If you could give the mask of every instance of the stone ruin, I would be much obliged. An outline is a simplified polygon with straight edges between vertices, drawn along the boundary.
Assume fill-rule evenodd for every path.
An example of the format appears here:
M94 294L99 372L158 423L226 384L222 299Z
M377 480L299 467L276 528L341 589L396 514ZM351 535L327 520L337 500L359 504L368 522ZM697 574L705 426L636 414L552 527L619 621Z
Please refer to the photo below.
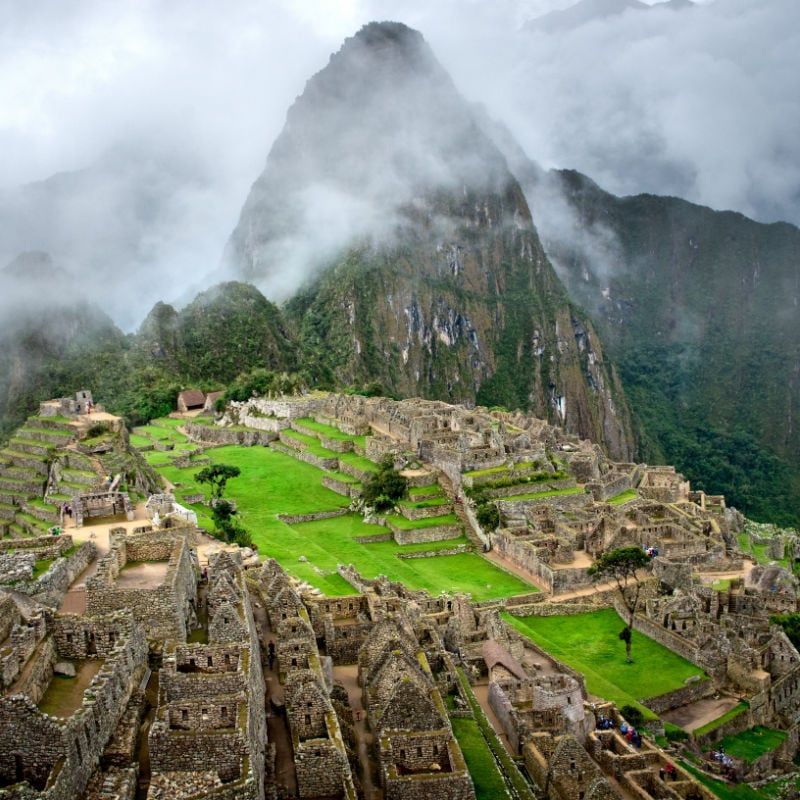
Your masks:
M617 732L623 717L611 705L602 707L616 722L617 730L597 729L599 709L587 704L583 677L563 665L544 675L526 655L527 643L499 617L496 604L473 604L466 595L431 597L385 578L366 579L349 566L338 571L355 593L333 599L305 592L273 561L246 567L240 551L212 555L203 580L194 550L194 526L177 512L171 494L152 497L148 508L160 521L133 533L111 532L111 548L85 582L86 615L60 614L35 602L40 595L0 592L0 799L133 797L138 792L153 798L354 798L365 793L374 777L384 798L471 799L475 793L443 697L453 696L457 710L467 705L455 666L488 683L488 701L513 752L522 758L539 792L558 798L605 797L704 798L709 794L680 769L674 781L663 780L664 754L650 744L635 748ZM721 691L746 696L751 704L741 724L772 724L795 731L777 763L797 750L796 710L800 697L800 655L768 615L797 609L797 585L777 568L754 569L747 584L735 581L723 592L695 584L694 570L740 566L723 500L692 491L673 469L607 461L597 447L530 418L423 402L330 396L290 400L251 400L236 410L241 419L260 420L267 435L289 435L295 420L306 415L359 435L373 430L365 446L374 457L386 452L426 465L426 480L439 476L452 501L468 487L481 487L503 511L505 525L490 538L495 548L553 593L523 600L542 613L563 613L557 593L587 585L586 567L605 550L631 545L659 550L636 627L707 670L711 679L690 684L668 697L642 699L657 712ZM46 715L38 707L55 675L70 664L97 668L96 676L64 718ZM284 735L293 761L288 773L278 773L276 738ZM570 493L526 500L532 483ZM639 497L620 506L605 502L632 488ZM617 600L609 594L593 597L594 607L612 607ZM346 669L358 671L358 689L344 685ZM48 599L67 589L50 586ZM148 768L137 762L145 746ZM135 575L146 564L147 580Z

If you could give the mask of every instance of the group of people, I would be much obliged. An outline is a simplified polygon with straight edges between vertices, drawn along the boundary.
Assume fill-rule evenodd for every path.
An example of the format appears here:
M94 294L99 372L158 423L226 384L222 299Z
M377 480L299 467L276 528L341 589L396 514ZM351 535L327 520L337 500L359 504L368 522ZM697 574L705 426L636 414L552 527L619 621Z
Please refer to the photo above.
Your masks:
M719 750L713 749L709 753L711 760L718 762L723 766L726 776L730 779L735 779L735 767L733 759L723 752L725 751L721 748Z
M620 734L625 738L628 743L637 748L641 748L642 739L641 734L632 726L623 721L620 725ZM615 724L613 719L601 714L597 721L597 728L601 730L609 730L614 728Z
M677 779L677 773L675 768L672 762L668 762L665 767L661 767L659 770L659 776L662 781L669 780L673 781Z
M73 515L73 511L72 506L67 502L63 502L62 509L63 517L71 519Z
M659 551L657 547L651 547L643 546L643 550L649 557L654 558L659 555Z

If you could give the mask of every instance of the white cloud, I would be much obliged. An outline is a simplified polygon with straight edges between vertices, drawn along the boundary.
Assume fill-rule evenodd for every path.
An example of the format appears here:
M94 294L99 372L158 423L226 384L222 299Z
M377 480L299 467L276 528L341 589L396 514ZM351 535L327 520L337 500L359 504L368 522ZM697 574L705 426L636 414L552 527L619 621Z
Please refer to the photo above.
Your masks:
M215 268L250 187L258 175L290 105L313 73L323 68L343 39L371 19L395 19L420 29L467 99L484 103L491 114L506 124L530 156L546 166L580 169L610 191L623 194L645 191L678 195L717 208L732 208L763 220L800 221L800 10L796 0L718 0L678 14L664 9L628 13L548 36L525 28L526 20L569 4L568 0L354 0L299 2L291 0L139 0L18 3L0 0L0 181L4 189L95 164L112 152L149 167L138 173L149 185L136 188L136 180L111 182L120 195L90 202L85 191L70 214L59 213L60 237L51 231L49 245L65 249L72 224L71 258L76 265L102 257L99 245L130 213L139 223L138 261L113 265L128 281L112 302L115 311L130 303L131 288L139 283L136 303L128 308L125 325L134 325L157 299L169 300ZM0 237L0 258L8 261L22 248L41 248L43 234L34 221ZM130 200L133 195L159 203L165 218L153 220ZM164 173L162 192L152 199L153 163Z

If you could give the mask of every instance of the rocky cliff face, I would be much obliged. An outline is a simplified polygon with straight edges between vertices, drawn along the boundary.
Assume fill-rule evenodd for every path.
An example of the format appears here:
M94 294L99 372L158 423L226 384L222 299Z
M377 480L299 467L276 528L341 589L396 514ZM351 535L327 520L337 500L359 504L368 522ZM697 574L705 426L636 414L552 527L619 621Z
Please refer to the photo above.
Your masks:
M539 242L524 195L501 155L418 33L395 23L369 24L343 46L323 71L313 77L288 114L286 126L270 152L265 170L254 185L225 254L231 269L275 298L288 299L287 313L298 330L302 349L322 380L361 384L378 380L386 393L528 409L583 436L605 442L612 454L626 459L633 451L627 406L614 371L605 360L597 337L584 313L571 305Z
M800 488L800 314L800 230L786 223L763 225L736 213L715 211L674 198L644 195L619 199L578 173L564 171L545 176L531 169L528 190L535 208L542 208L540 228L548 250L574 301L591 311L613 360L620 365L623 382L641 426L642 455L646 460L674 463L700 488L725 494L729 502L754 518L798 525Z

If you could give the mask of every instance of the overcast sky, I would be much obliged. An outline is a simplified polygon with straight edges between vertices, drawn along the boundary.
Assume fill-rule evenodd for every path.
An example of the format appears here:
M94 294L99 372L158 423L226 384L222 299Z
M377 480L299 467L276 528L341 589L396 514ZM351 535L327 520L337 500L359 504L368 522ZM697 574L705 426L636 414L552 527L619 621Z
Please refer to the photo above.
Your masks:
M287 0L0 0L0 190L13 199L16 186L100 165L106 176L97 192L81 191L81 203L67 216L62 209L47 236L37 229L37 200L18 214L0 237L0 259L5 263L21 248L65 249L72 230L72 268L83 248L91 251L94 237L110 239L131 223L138 259L154 267L145 278L163 280L163 291L143 300L145 312L157 299L174 300L190 274L203 275L215 268L249 190L283 124L287 108L345 38L371 19L396 19L420 30L467 100L479 102L510 129L530 157L546 167L576 168L616 194L647 192L675 195L719 209L734 209L763 221L800 221L800 4L795 0L714 0L685 11L630 11L553 34L525 27L536 16L572 5L571 0L341 0L337 2ZM124 177L106 173L124 160L134 165ZM120 322L130 328L143 316L136 307ZM134 212L125 204L133 194L138 198ZM150 220L148 204L163 217Z

